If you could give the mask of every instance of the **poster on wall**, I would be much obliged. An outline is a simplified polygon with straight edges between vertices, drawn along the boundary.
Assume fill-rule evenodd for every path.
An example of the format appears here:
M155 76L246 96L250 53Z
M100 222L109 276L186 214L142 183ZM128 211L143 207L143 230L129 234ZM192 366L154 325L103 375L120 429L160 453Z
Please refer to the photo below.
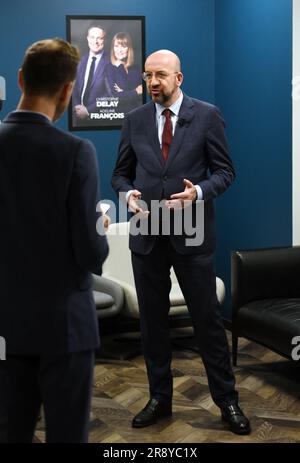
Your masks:
M79 49L81 58L78 67L77 76L69 109L69 130L82 130L117 129L121 128L126 113L145 103L146 95L142 79L142 73L145 56L145 16L67 16L67 40Z

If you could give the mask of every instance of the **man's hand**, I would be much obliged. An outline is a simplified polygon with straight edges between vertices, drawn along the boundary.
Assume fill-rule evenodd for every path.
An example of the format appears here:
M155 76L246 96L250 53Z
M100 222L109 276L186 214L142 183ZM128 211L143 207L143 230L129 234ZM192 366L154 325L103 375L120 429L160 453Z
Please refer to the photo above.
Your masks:
M138 95L141 95L143 91L143 89L142 85L138 85L135 89L135 90Z
M85 106L83 105L77 105L74 107L74 111L76 115L79 119L84 119L88 117L89 115L89 114Z
M136 214L139 213L141 218L147 218L149 214L149 211L144 208L141 207L138 202L141 198L141 194L142 193L137 190L133 190L128 199L128 207L130 211Z
M195 187L192 182L187 179L184 179L184 182L185 188L183 192L171 195L171 199L166 201L165 205L170 209L180 209L185 208L191 205L192 202L196 201L197 197L197 191Z
M114 86L115 91L119 92L117 93L123 92L123 89L120 87L115 83Z

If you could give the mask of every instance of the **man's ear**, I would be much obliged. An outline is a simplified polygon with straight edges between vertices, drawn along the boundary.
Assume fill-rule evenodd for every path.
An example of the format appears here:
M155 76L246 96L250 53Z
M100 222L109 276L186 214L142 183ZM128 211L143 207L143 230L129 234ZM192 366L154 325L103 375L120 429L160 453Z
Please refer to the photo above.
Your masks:
M19 87L23 93L24 90L24 86L23 73L21 67L18 72L18 83Z
M73 81L66 83L62 88L60 92L59 98L62 103L67 102L69 101L73 91L74 83Z
M177 83L178 87L180 87L183 81L183 76L182 72L178 72L178 74L176 76Z

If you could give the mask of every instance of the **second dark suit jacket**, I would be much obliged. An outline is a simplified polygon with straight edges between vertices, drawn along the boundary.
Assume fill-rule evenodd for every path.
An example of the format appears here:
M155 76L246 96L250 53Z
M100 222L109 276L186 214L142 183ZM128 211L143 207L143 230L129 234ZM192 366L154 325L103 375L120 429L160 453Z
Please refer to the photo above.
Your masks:
M183 179L188 179L202 188L204 202L204 243L199 246L186 246L186 236L171 236L172 243L176 250L183 254L199 253L210 258L215 248L215 236L213 199L225 191L231 184L235 176L233 165L228 153L227 143L224 128L224 121L219 109L210 104L189 97L184 95L178 119L167 162L163 158L159 143L156 121L156 111L155 104L151 102L129 113L125 118L119 150L119 154L112 179L112 186L117 193L124 192L134 189L141 191L143 200L148 204L150 210L150 200L168 199L173 194L184 190ZM142 254L149 254L155 242L156 236L131 235L129 243L132 251Z
M99 189L98 170L94 147L91 143L55 128L45 116L28 112L14 112L9 115L0 126L0 327L0 336L5 336L7 352L11 354L58 354L94 349L99 343L98 329L95 307L91 288L92 278L90 272L101 274L102 266L108 252L106 237L96 233L96 222L100 215L96 213L96 204L99 199Z
M105 71L106 65L110 62L105 52L103 54L97 67L92 81L87 106L88 113L99 112L96 106L96 99L102 97L110 95L109 89L106 82L105 75ZM72 107L74 107L81 104L81 98L84 84L84 80L89 54L85 54L82 58L79 63L77 71L77 75L73 93L72 98Z

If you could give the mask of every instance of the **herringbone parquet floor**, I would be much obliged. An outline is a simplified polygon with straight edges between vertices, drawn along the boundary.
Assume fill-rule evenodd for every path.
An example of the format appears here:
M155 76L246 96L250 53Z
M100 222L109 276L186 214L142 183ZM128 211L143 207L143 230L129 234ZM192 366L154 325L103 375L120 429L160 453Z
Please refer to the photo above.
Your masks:
M138 355L128 360L98 358L95 368L93 397L90 427L90 442L99 443L205 443L224 442L251 443L300 442L300 364L286 360L267 349L245 340L240 339L238 366L235 371L241 406L251 421L252 433L247 436L237 436L226 430L220 419L219 411L210 398L204 367L196 352L178 348L174 350L172 366L174 378L173 416L147 428L141 429L131 429L131 421L133 417L148 401L148 386L143 357ZM121 358L126 358L126 354L132 350L132 343L107 343L102 352L104 358L105 351L111 354L119 351ZM36 433L36 441L44 442L43 419L39 424Z

